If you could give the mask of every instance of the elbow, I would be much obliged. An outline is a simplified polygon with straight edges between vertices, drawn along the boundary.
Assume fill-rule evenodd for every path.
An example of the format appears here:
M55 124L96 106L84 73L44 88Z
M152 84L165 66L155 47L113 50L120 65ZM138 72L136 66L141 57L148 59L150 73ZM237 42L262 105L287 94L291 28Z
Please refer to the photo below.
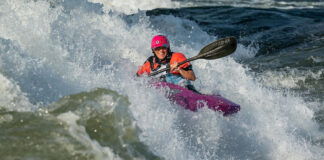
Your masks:
M192 81L195 81L196 79L196 77L194 73L192 75Z
M196 79L195 75L192 75L189 79L189 80L193 81L197 80Z
M196 77L194 73L192 72L191 76L190 74L190 79L188 80L195 81L196 79Z

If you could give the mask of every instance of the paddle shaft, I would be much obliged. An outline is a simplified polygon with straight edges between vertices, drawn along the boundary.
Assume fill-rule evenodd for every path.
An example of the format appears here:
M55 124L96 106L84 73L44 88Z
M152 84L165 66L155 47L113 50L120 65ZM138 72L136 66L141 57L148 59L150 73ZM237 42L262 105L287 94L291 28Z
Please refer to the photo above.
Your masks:
M203 54L196 55L196 56L186 59L186 60L179 63L178 63L177 67L185 63L196 60L209 55L211 53L215 52L215 50L219 49L217 48L215 49L214 49ZM162 69L155 72L149 74L148 76L150 77L156 75L165 71L170 70L170 67L169 67Z

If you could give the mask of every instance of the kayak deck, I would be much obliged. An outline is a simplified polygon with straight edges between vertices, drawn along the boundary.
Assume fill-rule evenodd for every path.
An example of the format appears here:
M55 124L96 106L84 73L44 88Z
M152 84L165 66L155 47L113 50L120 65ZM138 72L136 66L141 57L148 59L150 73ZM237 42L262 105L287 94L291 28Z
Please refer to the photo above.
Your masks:
M183 107L192 111L196 111L200 108L207 106L212 110L222 112L224 116L231 115L229 114L237 113L240 109L240 105L236 104L225 98L219 95L208 95L200 94L185 88L184 87L169 83L165 82L159 82L154 84L157 88L166 88L170 89L167 93L167 98L179 105Z

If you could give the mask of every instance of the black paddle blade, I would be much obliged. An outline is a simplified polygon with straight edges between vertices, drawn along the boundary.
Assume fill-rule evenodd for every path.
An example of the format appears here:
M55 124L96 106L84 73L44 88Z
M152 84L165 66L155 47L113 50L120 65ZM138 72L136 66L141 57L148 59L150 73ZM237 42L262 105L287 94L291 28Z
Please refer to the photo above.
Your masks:
M198 54L200 58L210 60L224 57L231 54L236 50L237 46L237 41L235 37L228 37L221 39L211 43L206 46L202 49L200 50L199 54Z

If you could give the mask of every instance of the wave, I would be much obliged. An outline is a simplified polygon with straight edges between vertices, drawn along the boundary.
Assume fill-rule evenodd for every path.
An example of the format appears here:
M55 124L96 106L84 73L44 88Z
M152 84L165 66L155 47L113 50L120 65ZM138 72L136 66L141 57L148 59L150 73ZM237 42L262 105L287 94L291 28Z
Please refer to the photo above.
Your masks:
M0 76L0 94L1 92L0 99L0 109L4 109L12 111L29 111L34 110L32 109L36 107L29 103L29 101L25 93L22 92L20 88L17 84L13 83L4 76L1 73Z
M83 92L78 94L66 96L57 102L36 112L23 112L9 111L1 109L0 116L0 127L2 131L1 136L7 138L1 141L0 149L3 154L0 154L1 159L8 159L13 158L24 159L28 158L35 159L39 158L44 159L52 158L69 159L131 159L135 158L146 159L161 159L152 152L140 139L140 129L136 126L136 122L129 111L129 103L127 97L122 96L113 91L105 89L96 89L90 92ZM17 150L24 151L18 153Z
M270 89L258 80L244 64L254 59L260 49L239 40L238 51L234 55L213 61L204 60L192 62L198 80L194 82L197 89L206 93L220 94L241 105L241 111L233 117L225 117L207 109L192 112L185 110L166 99L161 92L145 87L148 79L135 77L136 70L152 53L149 47L151 38L157 34L167 34L170 41L172 50L182 52L189 57L196 55L203 46L231 32L217 33L209 32L195 20L173 14L162 14L163 9L142 11L152 1L141 1L129 10L125 2L109 1L81 1L77 4L73 1L21 1L0 2L0 58L2 89L9 98L1 101L0 122L1 135L7 139L1 142L2 159L16 158L46 159L61 153L62 159L130 159L134 158L147 159L306 159L321 159L323 152L320 142L322 133L314 119L314 111L302 97L279 90ZM211 8L211 10L236 11L242 13L250 9L227 7ZM11 108L11 102L21 108L27 108L30 103L37 108L30 111L17 111ZM181 12L173 9L165 9L169 12L186 13L187 8L180 8ZM166 7L174 7L170 1L163 1ZM234 14L224 12L222 17L230 17ZM272 8L261 12L275 12ZM17 145L22 152L16 153ZM22 99L15 102L15 97ZM287 20L284 12L283 20ZM203 9L198 7L197 12ZM227 24L222 24L225 29Z

